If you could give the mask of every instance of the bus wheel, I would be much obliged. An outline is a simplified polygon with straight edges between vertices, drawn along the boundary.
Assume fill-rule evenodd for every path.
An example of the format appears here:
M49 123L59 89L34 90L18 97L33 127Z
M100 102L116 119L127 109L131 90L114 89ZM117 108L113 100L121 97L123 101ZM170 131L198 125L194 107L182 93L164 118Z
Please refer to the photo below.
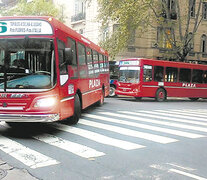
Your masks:
M192 101L196 101L200 98L188 98Z
M135 97L136 101L141 101L142 97Z
M71 117L69 122L71 123L69 124L77 124L79 120L79 119L81 116L81 106L80 99L77 93L74 98L74 113L72 117Z
M164 89L160 88L159 88L156 93L156 98L155 96L156 101L161 102L165 101L166 99L166 93Z
M100 97L101 95L100 99L97 103L98 106L102 106L104 103L104 91L102 90L101 94Z
M114 97L116 95L115 92L115 87L114 86L110 86L109 96L112 97Z

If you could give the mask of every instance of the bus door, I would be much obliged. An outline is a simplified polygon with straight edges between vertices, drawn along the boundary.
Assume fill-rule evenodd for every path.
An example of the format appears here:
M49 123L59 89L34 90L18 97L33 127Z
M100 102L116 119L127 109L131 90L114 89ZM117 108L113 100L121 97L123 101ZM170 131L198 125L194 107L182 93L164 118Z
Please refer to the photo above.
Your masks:
M57 41L58 47L59 67L60 77L60 102L61 102L60 106L61 118L64 119L68 117L69 116L73 115L73 108L75 89L75 84L78 78L78 72L76 56L76 50L75 41L69 38L66 39L68 40L63 41L58 39ZM73 59L72 59L70 64L67 64L66 61L65 48L71 48L73 53Z

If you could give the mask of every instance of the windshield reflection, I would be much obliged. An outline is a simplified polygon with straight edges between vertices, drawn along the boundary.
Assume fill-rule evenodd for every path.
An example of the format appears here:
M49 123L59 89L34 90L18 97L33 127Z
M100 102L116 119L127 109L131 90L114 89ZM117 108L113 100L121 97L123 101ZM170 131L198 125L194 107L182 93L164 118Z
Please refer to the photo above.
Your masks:
M54 59L54 55L53 40L49 39L32 39L26 38L24 39L0 39L0 90L13 89L48 89L53 87L56 82L55 64Z
M140 72L140 67L121 67L119 73L119 77L118 81L120 82L129 83L137 83L139 82Z

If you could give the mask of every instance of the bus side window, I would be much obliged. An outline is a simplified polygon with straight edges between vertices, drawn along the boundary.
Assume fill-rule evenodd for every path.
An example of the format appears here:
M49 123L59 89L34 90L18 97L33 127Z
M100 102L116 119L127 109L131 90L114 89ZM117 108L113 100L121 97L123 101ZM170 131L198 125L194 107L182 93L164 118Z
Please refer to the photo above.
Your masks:
M160 66L154 66L154 81L161 82L163 82L163 78L164 72L163 74L164 70L164 67Z
M193 71L192 78L192 83L202 83L203 70L202 72L202 70L198 70L194 69Z
M99 56L99 60L100 72L104 72L104 57L101 53Z
M148 65L144 65L143 68L144 72L143 77L143 81L146 82L152 81L152 66Z
M166 69L165 82L177 82L178 68L171 67L167 67Z
M190 83L191 79L191 69L186 69L182 68L180 69L179 80L181 82L186 82Z
M107 72L109 72L109 63L108 58L109 57L105 56L104 61L105 61L104 65L106 73Z
M85 46L79 43L78 44L78 58L79 70L80 78L87 78L88 72L87 73L86 58L86 50Z
M60 75L68 74L67 69L67 65L65 61L65 56L64 52L65 48L66 47L64 42L58 39L57 41L58 45L58 53L59 61Z
M204 71L203 76L203 83L207 83L207 71Z
M86 48L87 54L87 61L88 73L89 77L94 77L94 72L93 57L92 50L90 48Z
M68 74L70 74L70 78L78 78L78 74L77 61L77 57L76 44L75 40L71 39L72 38L67 38L67 48L71 48L73 54L73 58L71 64L70 66L69 64L69 69L70 73Z
M99 74L99 55L97 51L93 51L93 55L94 69L95 75L98 76Z

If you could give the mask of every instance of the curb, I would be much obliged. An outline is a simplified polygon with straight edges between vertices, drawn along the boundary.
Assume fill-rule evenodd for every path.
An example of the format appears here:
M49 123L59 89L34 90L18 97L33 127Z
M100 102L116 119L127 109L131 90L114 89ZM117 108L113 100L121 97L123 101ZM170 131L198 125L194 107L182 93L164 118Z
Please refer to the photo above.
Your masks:
M0 159L0 179L5 180L12 180L16 179L21 180L38 180L38 179L34 177L25 169L19 169L11 166L5 162Z

